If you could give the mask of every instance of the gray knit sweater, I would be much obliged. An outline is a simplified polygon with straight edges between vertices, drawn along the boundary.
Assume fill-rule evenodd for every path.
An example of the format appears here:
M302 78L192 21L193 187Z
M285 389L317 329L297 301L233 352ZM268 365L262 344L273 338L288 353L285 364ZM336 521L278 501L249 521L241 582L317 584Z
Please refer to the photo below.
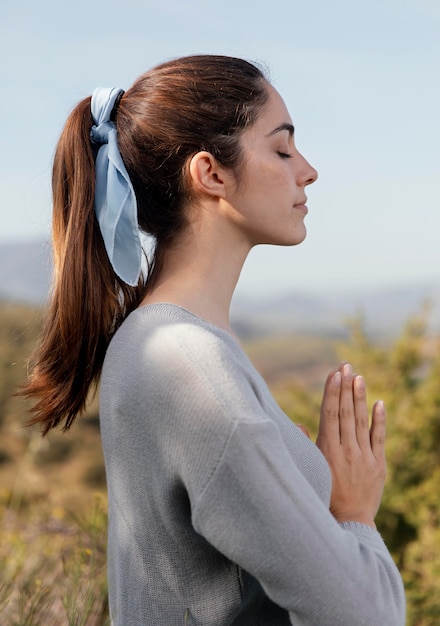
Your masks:
M326 460L316 446L280 410L260 376L232 337L179 307L167 304L145 306L132 313L118 330L109 347L103 368L100 405L102 437L108 482L109 508L108 563L110 608L113 626L404 626L404 598L401 578L379 534L373 528L357 523L338 524L329 512L331 477Z

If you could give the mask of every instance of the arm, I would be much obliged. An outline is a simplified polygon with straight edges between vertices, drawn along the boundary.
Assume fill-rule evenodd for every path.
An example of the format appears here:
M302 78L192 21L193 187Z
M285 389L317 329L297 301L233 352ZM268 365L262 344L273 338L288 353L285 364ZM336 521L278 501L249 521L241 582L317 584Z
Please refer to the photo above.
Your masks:
M350 506L341 507L342 495L332 499L332 507L337 509L343 523L339 524L310 487L288 453L278 430L270 420L255 424L239 422L231 435L218 467L193 507L193 523L196 530L228 557L254 576L274 602L290 612L292 623L304 626L370 626L376 624L391 626L403 626L405 619L405 605L401 578L381 538L373 527L374 507L378 505L379 486L366 511L362 506L359 516L354 512L352 494L348 499ZM349 400L353 382L340 384L334 374L329 377L324 396L321 442L326 441L329 434L324 427L331 415L335 419L335 406L341 401L344 407L341 411L348 426L353 414ZM382 416L380 410L375 419L378 427L375 432L380 448ZM361 385L353 401L363 416ZM332 419L332 451L338 431ZM350 474L349 484L353 483L348 492L356 491L355 478ZM354 465L361 478L365 473L360 462ZM340 461L342 483L347 463ZM382 478L375 481L383 486L382 468L378 473ZM339 491L345 495L345 487Z
M404 600L400 576L379 534L371 526L350 522L345 528L339 525L296 467L285 448L278 429L268 420L257 425L239 424L233 432L218 468L193 508L193 524L196 530L221 552L255 577L275 603L289 611L293 624L304 626L369 626L376 624L391 626L404 626Z

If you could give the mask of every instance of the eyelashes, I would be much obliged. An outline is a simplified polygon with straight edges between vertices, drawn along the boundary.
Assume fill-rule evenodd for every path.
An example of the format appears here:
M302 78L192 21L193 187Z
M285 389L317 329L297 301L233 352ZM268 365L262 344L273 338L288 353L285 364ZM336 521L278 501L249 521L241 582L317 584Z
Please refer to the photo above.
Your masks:
M284 159L292 158L293 155L288 153L284 153L284 152L279 151L277 152L280 157Z

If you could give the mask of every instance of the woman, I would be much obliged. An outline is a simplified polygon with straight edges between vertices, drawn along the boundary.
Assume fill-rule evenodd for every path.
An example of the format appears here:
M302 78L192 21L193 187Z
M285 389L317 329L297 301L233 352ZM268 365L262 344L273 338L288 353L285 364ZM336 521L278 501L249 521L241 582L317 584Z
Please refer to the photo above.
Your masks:
M257 244L297 245L305 238L306 188L318 175L295 147L292 120L281 97L256 67L239 59L216 56L194 56L165 63L142 75L128 91L100 88L73 110L58 144L53 172L55 277L50 310L26 394L38 399L32 422L42 424L43 433L60 424L66 429L84 407L89 389L101 376L100 416L109 495L108 561L110 609L113 626L230 625L391 626L404 624L404 603L401 579L374 525L385 478L385 409L376 402L369 430L364 381L344 363L326 379L317 446L283 414L240 347L229 325L229 306L242 266L250 249ZM154 237L155 247L144 279L140 230Z

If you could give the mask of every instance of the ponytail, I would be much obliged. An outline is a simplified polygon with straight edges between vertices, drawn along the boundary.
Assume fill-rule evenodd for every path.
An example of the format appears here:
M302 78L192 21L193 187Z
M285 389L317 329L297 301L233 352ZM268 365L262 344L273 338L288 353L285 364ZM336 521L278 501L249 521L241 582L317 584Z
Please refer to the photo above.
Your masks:
M68 119L57 146L54 160L52 181L53 197L53 225L52 230L54 265L54 274L49 305L39 344L31 358L31 375L21 391L23 395L37 400L31 411L30 425L39 423L43 434L60 425L67 431L77 415L85 409L90 389L97 384L107 346L112 336L125 317L138 305L144 289L143 280L139 281L137 286L131 287L116 275L109 261L94 210L95 174L94 156L89 134L93 124L89 97L78 104Z

